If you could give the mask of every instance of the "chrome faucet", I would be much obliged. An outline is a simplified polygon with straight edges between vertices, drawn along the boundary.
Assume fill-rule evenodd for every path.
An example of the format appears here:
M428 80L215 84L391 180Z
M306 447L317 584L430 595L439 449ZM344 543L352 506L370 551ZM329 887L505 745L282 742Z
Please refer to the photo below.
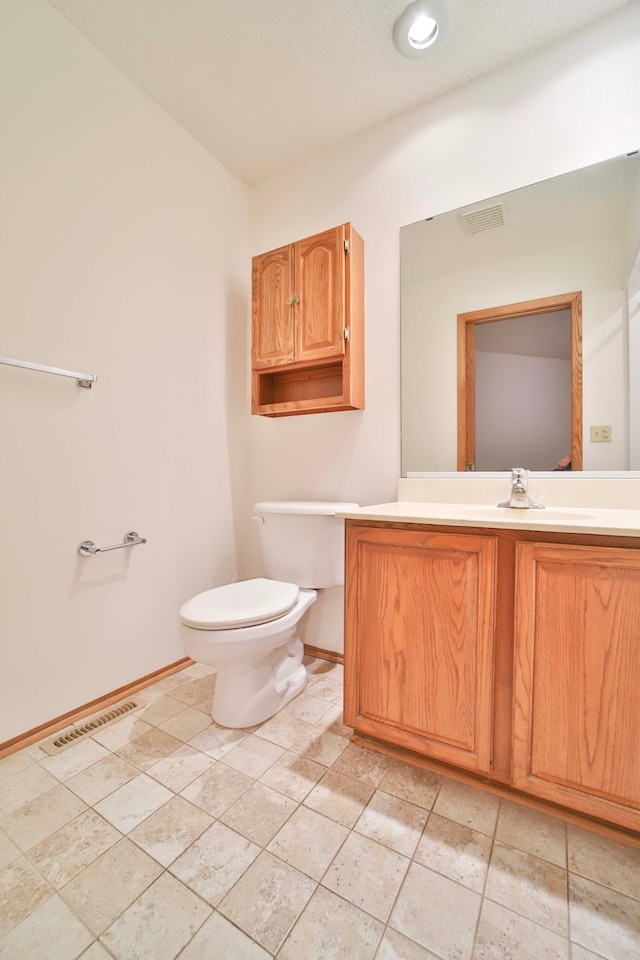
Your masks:
M519 467L512 468L511 483L511 494L509 500L498 504L497 506L503 508L544 509L543 505L531 499L528 489L529 475L526 469Z

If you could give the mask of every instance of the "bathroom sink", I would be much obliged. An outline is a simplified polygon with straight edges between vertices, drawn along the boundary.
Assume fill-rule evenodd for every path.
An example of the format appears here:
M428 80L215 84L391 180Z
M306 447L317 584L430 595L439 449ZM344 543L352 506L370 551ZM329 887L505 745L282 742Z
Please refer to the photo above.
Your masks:
M569 508L554 508L550 507L543 510L524 508L502 508L497 506L477 505L454 505L442 507L440 511L442 517L449 517L453 519L467 519L471 522L475 519L481 521L510 522L521 520L529 522L568 523L577 522L594 519L594 515Z

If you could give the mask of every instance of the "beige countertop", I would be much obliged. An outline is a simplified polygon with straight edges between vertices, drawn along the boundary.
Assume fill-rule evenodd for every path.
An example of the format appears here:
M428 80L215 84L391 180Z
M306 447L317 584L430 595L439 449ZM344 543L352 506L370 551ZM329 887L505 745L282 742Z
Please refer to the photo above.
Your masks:
M494 504L465 504L430 502L413 502L402 501L363 507L340 513L336 515L348 519L429 524L452 526L465 526L527 530L640 537L640 509L622 509L573 507L547 507L543 510L514 508L499 508Z

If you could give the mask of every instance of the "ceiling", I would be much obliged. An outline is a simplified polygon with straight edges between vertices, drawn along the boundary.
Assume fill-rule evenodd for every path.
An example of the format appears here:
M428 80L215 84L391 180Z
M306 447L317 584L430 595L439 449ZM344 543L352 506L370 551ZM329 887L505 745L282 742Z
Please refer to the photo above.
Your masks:
M453 23L450 37L424 61L411 61L398 54L392 42L393 23L409 0L114 0L49 0L79 31L242 180L250 185L302 158L438 96L629 4L631 0L449 0Z

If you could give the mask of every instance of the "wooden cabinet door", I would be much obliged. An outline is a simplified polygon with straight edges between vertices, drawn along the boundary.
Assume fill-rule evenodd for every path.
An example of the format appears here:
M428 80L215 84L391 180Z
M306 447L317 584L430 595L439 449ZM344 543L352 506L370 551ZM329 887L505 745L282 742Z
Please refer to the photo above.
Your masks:
M294 245L289 245L253 258L252 265L252 365L254 369L278 366L294 362L294 305L292 301L294 294Z
M300 301L296 305L295 334L295 362L312 361L341 357L345 351L344 329L345 325L345 227L341 226L305 239L296 243L296 294Z
M638 830L640 818L640 551L617 548L523 543L517 544L515 640L513 773L514 787L572 808Z
M347 598L345 642L345 721L360 732L467 769L488 773L490 768L494 599L496 539L491 537L364 527L347 523Z

